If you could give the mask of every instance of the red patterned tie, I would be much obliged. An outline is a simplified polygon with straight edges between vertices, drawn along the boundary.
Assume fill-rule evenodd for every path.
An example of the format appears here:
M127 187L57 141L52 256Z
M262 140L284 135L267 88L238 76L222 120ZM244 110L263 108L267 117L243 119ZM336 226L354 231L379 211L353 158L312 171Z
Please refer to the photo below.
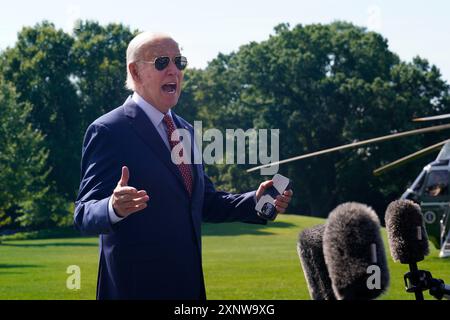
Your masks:
M179 169L183 179L186 188L190 196L192 195L192 189L193 185L191 169L190 170L190 165L183 162L177 165ZM163 119L166 125L167 129L168 138L171 149L172 150L180 141L177 139L173 141L171 138L172 137L172 133L176 130L176 128L171 117L167 114L166 114ZM183 157L183 148L178 156Z

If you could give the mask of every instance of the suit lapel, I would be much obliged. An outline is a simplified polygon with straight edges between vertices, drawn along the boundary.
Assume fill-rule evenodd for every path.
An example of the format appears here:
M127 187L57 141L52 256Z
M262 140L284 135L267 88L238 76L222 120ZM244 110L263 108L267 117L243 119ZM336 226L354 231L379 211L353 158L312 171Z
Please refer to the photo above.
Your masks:
M124 113L128 118L132 127L141 138L154 152L157 156L170 170L174 174L184 190L188 194L184 185L184 181L178 168L172 161L170 152L154 126L150 120L140 107L136 105L130 96L124 104Z

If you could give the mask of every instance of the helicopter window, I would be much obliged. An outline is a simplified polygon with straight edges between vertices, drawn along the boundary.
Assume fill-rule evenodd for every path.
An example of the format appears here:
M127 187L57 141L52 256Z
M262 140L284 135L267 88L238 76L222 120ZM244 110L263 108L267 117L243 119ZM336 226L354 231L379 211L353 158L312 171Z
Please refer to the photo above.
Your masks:
M425 191L426 195L434 197L437 196L447 195L448 193L448 189L449 175L448 171L440 170L438 171L432 171L429 173L426 185Z
M422 171L418 178L414 182L412 186L413 191L417 193L419 192L423 185L426 175L425 176L425 171Z

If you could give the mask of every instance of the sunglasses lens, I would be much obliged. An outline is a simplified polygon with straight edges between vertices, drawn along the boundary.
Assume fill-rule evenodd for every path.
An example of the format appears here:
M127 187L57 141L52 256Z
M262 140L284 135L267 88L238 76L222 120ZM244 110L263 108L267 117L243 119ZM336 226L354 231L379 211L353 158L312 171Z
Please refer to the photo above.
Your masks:
M159 71L161 71L167 67L170 61L170 58L168 57L157 57L155 61L155 68Z
M184 70L186 68L187 64L187 58L183 56L177 56L174 61L176 66L179 70Z

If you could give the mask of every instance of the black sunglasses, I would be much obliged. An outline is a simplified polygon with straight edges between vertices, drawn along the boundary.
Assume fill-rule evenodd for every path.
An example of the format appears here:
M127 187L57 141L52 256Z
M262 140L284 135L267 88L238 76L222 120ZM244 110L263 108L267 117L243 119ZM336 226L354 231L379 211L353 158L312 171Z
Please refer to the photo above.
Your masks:
M155 58L154 61L140 61L145 63L154 64L156 69L160 71L164 70L169 64L171 59L167 56L162 56ZM183 70L186 68L187 64L187 58L183 56L174 56L173 61L176 66L179 70Z

